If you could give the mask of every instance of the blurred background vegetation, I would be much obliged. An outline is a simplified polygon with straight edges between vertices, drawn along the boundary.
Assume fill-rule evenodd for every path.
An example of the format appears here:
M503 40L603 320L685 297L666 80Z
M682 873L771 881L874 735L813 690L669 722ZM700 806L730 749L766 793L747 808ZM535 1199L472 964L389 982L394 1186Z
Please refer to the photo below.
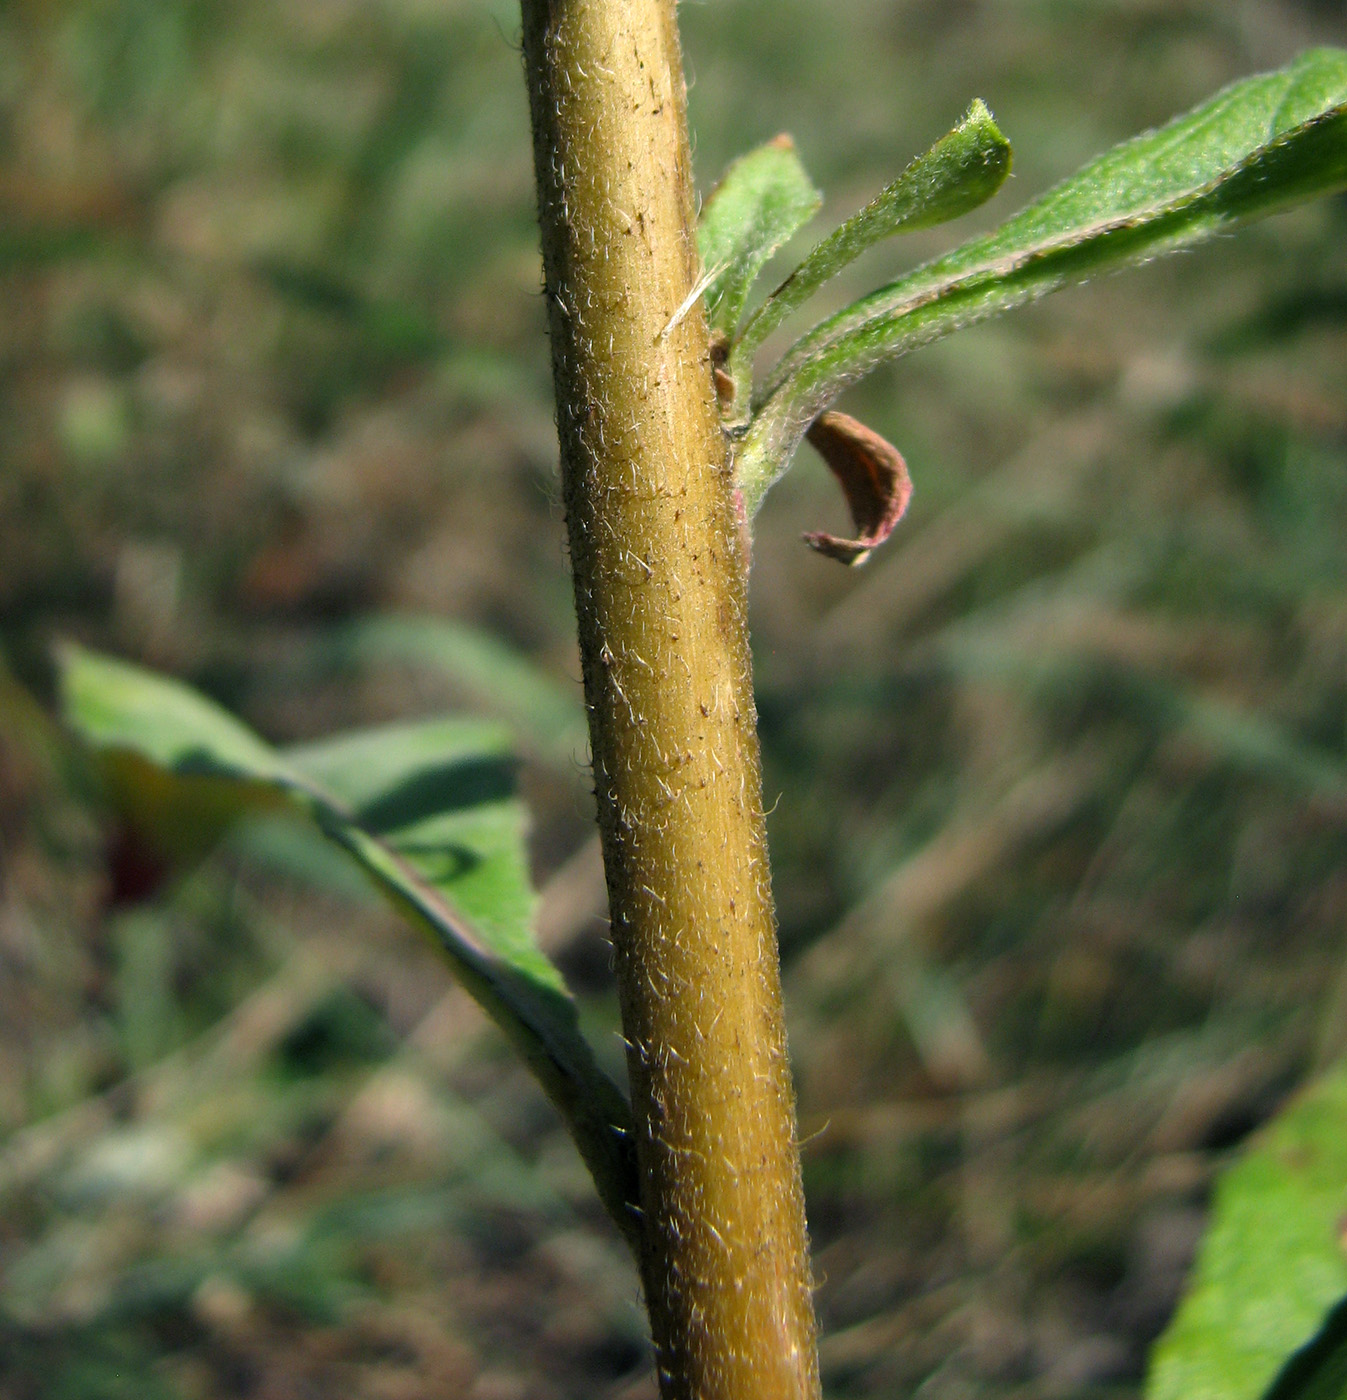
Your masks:
M120 825L50 718L51 641L73 637L188 678L277 741L452 708L506 713L518 730L544 928L605 1054L619 1061L587 794L514 5L494 0L10 0L0 17L0 1394L17 1400L344 1396L388 1400L654 1396L634 1275L556 1118L500 1040L422 946L298 827L243 829L203 866L173 870ZM1347 1047L1347 208L1341 197L941 343L874 377L847 405L905 450L917 485L911 518L863 571L849 572L805 550L799 531L844 524L841 502L807 449L759 518L752 592L761 724L830 1395L1131 1396L1184 1278L1215 1171L1287 1094ZM1016 176L975 226L998 219L1102 148L1311 43L1347 43L1335 0L690 0L681 7L702 191L732 155L786 128L827 197L821 231L860 204L982 95L1015 145ZM956 227L876 251L832 304L949 245Z

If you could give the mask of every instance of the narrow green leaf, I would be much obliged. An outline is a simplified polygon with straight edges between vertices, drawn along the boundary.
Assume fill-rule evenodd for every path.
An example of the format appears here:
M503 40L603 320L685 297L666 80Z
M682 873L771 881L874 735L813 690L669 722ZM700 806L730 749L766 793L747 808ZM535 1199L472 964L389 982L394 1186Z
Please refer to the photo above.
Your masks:
M702 208L698 232L699 249L707 276L706 301L710 329L732 336L739 322L753 282L772 255L817 212L822 200L806 173L789 136L782 134L731 163Z
M1010 171L1011 149L984 103L976 99L963 119L924 154L913 160L895 181L818 245L749 319L736 347L735 358L750 358L767 337L812 294L871 246L895 234L945 223L981 205L998 191Z
M104 758L126 802L147 794L159 818L182 819L205 783L213 822L220 825L222 790L232 798L234 815L283 803L312 819L323 833L350 856L390 901L432 937L463 984L518 1048L565 1119L615 1221L633 1242L637 1193L629 1111L620 1092L599 1068L578 1027L576 1011L557 970L534 944L531 928L534 900L529 884L522 808L513 796L513 767L504 730L483 721L442 720L391 726L281 753L196 692L174 681L71 646L61 654L64 711L71 728Z
M1286 69L1239 82L1166 127L1131 140L1096 161L991 233L861 299L803 336L775 368L739 452L737 469L750 517L785 466L809 423L843 391L882 362L957 329L1097 274L1182 248L1253 219L1347 185L1347 52L1322 48L1306 53Z
M1306 1345L1293 1354L1265 1395L1263 1400L1342 1400L1347 1394L1347 1299L1343 1299L1331 1310L1320 1329Z
M1190 1290L1155 1351L1146 1391L1147 1400L1258 1400L1293 1351L1319 1328L1327 1310L1347 1293L1347 1258L1340 1235L1347 1202L1347 1068L1340 1067L1297 1100L1257 1138L1249 1151L1221 1180ZM1314 1392L1315 1400L1338 1400L1338 1391Z

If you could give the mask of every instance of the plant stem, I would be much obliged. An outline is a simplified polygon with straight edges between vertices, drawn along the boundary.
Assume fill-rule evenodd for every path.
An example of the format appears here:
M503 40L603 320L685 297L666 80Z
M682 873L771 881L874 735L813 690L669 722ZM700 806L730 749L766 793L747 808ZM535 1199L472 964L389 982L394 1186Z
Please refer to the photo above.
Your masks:
M530 93L565 501L599 812L642 1180L641 1264L664 1394L670 1400L795 1400L819 1395L811 1286L766 848L745 602L746 582L728 458L713 395L706 327L700 304L676 320L698 273L685 97L673 0L523 0L523 42Z

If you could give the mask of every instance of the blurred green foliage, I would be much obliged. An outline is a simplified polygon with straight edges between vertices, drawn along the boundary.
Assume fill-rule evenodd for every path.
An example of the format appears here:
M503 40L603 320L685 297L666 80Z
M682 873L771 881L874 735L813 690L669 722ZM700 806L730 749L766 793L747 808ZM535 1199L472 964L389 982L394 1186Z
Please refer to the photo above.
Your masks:
M1220 1182L1213 1208L1213 1222L1195 1267L1191 1290L1156 1351L1148 1395L1153 1400L1207 1394L1282 1400L1329 1400L1342 1393L1344 1357L1318 1360L1316 1384L1291 1384L1296 1370L1306 1365L1305 1357L1283 1364L1316 1335L1326 1317L1330 1345L1321 1337L1311 1352L1341 1348L1342 1320L1338 1306L1347 1294L1347 1256L1343 1248L1343 1205L1347 1198L1347 1136L1342 1129L1347 1107L1347 1075L1341 1067L1288 1107ZM1281 1384L1269 1390L1281 1372Z
M116 827L39 704L50 640L70 635L192 680L276 743L453 708L490 709L499 652L457 641L464 677L405 641L350 645L351 628L390 614L449 618L523 657L545 683L576 689L516 16L507 3L196 0L29 0L0 8L0 637L14 678L0 678L0 1372L14 1397L421 1396L652 1396L634 1280L561 1127L506 1048L411 936L373 907L302 833L242 832L208 864L176 878ZM1347 1050L1347 470L1347 206L1340 198L951 339L878 374L844 404L904 450L917 486L910 519L859 574L810 555L798 533L843 520L825 473L803 458L757 520L753 602L765 760L830 1396L1134 1396L1148 1346L1174 1307L1219 1164L1301 1079ZM681 6L702 190L733 156L787 128L827 198L820 228L858 208L981 95L1017 150L1012 187L966 223L868 254L825 311L1003 215L1107 146L1310 44L1347 41L1341 7L1291 0L957 0L713 0ZM581 747L560 753L561 719L525 738L544 934L580 997L585 1024L619 1064Z

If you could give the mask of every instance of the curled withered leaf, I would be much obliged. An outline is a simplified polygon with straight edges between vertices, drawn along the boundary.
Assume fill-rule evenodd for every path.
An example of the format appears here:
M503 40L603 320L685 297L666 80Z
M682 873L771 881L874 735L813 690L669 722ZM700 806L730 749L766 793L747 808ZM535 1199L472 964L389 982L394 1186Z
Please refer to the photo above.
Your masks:
M850 566L862 564L872 550L887 538L906 511L913 489L903 456L887 440L848 415L833 410L820 414L806 433L809 441L822 457L842 487L857 533L857 538L847 539L824 532L807 532L804 541L819 552Z

